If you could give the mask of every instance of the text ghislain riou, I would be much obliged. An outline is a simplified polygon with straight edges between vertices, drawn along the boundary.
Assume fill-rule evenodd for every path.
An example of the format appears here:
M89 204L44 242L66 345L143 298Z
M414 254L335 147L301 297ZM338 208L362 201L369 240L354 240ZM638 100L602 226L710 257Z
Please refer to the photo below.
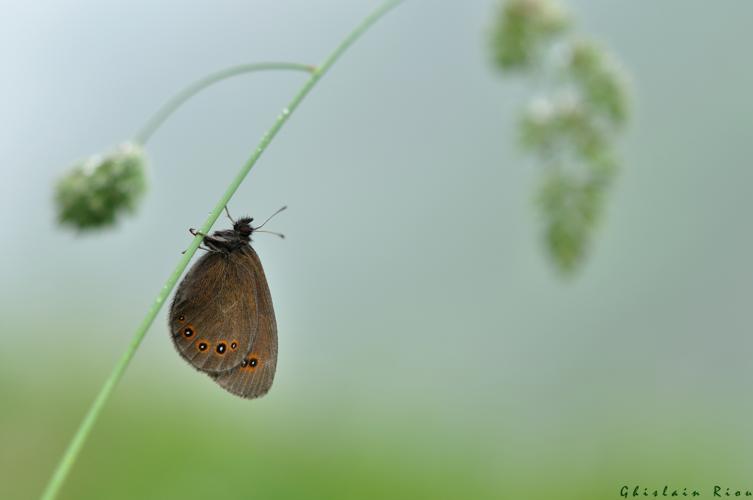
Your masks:
M667 497L690 497L701 498L705 497L718 498L753 497L753 491L745 489L739 489L717 485L705 491L700 489L696 489L684 487L676 488L665 485L661 488L644 487L639 485L633 486L624 485L619 490L620 496L624 498Z

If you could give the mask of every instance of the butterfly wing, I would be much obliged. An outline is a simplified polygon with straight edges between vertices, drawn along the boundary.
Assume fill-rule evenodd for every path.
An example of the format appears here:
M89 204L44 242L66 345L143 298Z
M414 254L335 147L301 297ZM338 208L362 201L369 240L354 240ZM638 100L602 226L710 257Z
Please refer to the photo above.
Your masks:
M272 384L276 369L278 344L276 323L271 296L261 263L255 251L249 247L248 258L245 262L254 276L257 312L258 316L257 330L251 348L238 366L228 371L212 376L221 387L232 393L245 398L254 398L262 396L268 392Z
M240 365L251 349L258 330L259 321L256 277L253 267L248 265L248 252L243 248L228 254L210 252L201 257L190 270L179 286L171 306L169 322L172 339L180 355L196 368L209 373L221 373Z

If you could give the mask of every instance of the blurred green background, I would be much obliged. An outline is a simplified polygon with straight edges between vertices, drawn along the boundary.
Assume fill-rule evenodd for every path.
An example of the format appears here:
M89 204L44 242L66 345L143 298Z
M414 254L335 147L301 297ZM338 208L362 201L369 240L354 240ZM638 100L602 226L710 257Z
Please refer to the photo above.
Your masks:
M279 323L280 355L275 385L267 397L253 402L234 398L184 363L171 347L163 310L93 432L60 498L466 499L618 499L621 485L696 487L709 497L713 484L753 490L753 459L751 298L753 291L751 213L753 102L751 1L567 1L582 30L610 46L632 76L633 118L621 148L624 165L588 263L574 280L561 281L544 256L532 193L541 172L516 147L515 119L531 92L519 81L502 79L489 67L488 38L496 1L440 2L412 0L390 14L349 51L301 106L235 196L230 212L264 217L285 203L291 208L269 226L286 234L286 241L260 235L255 244L267 271ZM149 145L151 189L137 216L104 234L76 237L55 226L51 195L53 182L74 160L126 140L164 100L193 79L230 64L261 60L319 61L377 2L287 0L283 1L3 2L0 20L0 152L0 218L5 234L0 268L0 499L36 498L94 396L189 240L187 228L201 224L239 166L306 75L272 72L229 80L197 96L160 130Z

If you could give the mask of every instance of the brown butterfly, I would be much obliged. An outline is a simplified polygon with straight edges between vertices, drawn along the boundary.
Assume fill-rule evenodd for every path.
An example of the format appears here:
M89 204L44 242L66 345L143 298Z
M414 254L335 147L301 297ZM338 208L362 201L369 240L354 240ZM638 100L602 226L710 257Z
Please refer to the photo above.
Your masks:
M206 252L191 268L179 286L172 303L169 318L171 336L178 353L198 370L206 373L227 391L245 398L260 397L269 391L275 374L277 358L277 329L270 292L259 257L250 245L252 233L260 229L272 217L287 207L283 207L258 227L251 227L252 218L242 218L233 222L233 229L216 231L211 235L202 235ZM192 234L202 234L191 229Z

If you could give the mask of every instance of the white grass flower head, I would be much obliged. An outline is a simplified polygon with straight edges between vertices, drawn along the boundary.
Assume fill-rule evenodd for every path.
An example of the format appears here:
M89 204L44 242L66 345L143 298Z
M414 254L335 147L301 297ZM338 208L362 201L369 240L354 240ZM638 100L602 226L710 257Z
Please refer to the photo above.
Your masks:
M57 182L55 190L55 201L58 219L61 224L82 231L96 230L115 225L121 215L134 212L147 187L147 165L145 153L139 145L129 142L123 144L109 154L92 156L78 163Z

